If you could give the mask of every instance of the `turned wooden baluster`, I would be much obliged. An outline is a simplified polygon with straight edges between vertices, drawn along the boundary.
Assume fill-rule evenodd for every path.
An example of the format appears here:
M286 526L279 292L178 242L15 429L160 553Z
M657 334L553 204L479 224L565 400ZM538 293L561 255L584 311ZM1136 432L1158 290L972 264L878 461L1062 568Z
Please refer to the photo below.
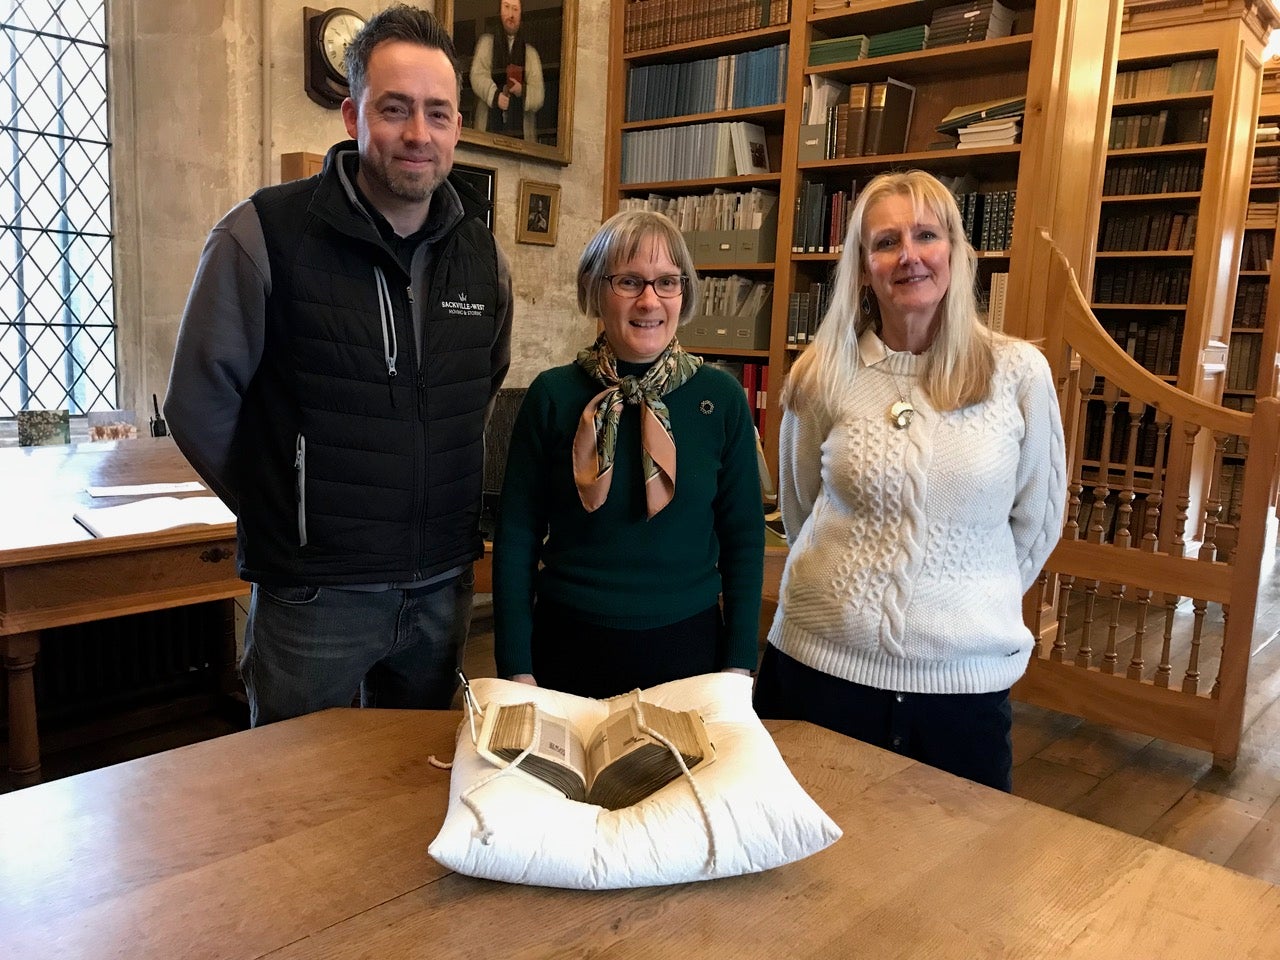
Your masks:
M1184 693L1193 694L1197 693L1200 679L1199 664L1199 658L1204 621L1207 605L1205 600L1198 598L1193 598L1193 627L1191 644L1188 661L1188 667L1182 683L1182 689Z
M1136 496L1135 471L1141 415L1135 415L1134 402L1130 401L1130 415L1124 467L1124 479L1118 495L1117 526L1113 542L1118 549L1129 549L1133 543L1131 530L1133 506ZM1107 643L1100 667L1103 673L1113 675L1117 672L1118 660L1118 647L1117 634L1127 587L1123 582L1112 582L1110 597L1110 614ZM1140 634L1137 641L1140 646L1141 640Z
M1082 493L1084 489L1083 466L1088 404L1094 378L1092 372L1086 368L1077 379L1078 405L1077 422L1078 426L1074 440L1075 454L1073 461L1074 467L1068 486L1069 497L1063 530L1063 540L1077 540L1082 538L1079 520L1082 504Z
M1227 434L1215 433L1213 437L1214 441L1214 455L1210 478L1209 490L1204 507L1204 537L1197 557L1202 561L1211 562L1217 559L1217 528L1220 521L1222 508L1221 491L1222 482L1221 473L1227 442Z
M1047 569L1042 569L1035 582L1033 593L1034 601L1031 606L1033 644L1032 659L1040 656L1042 648L1042 634L1044 627L1043 613L1049 593L1050 574Z
M1057 614L1057 627L1049 658L1052 662L1065 663L1067 646L1066 637L1069 608L1075 577L1068 574L1060 574L1059 579L1059 588Z
M1154 680L1156 686L1168 688L1170 684L1172 671L1171 656L1172 638L1176 609L1182 598L1177 594L1164 594L1165 620L1163 634L1161 657ZM1189 493L1184 485L1177 493L1176 506L1171 533L1171 543L1168 551L1173 557L1185 556L1185 527L1189 506ZM1194 424L1188 424L1183 427L1184 443L1190 453L1200 428ZM1168 478L1165 474L1165 489L1167 493ZM1172 422L1168 432L1172 434Z

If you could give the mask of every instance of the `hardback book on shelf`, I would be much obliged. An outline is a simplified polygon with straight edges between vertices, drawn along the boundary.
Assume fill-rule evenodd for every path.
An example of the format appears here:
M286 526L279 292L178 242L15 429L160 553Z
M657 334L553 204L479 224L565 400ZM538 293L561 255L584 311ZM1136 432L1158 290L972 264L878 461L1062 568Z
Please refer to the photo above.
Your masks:
M905 152L914 103L915 87L890 77L882 81L875 81L870 84L863 155L887 155Z
M737 175L769 173L770 169L765 131L760 125L743 121L734 121L730 125Z

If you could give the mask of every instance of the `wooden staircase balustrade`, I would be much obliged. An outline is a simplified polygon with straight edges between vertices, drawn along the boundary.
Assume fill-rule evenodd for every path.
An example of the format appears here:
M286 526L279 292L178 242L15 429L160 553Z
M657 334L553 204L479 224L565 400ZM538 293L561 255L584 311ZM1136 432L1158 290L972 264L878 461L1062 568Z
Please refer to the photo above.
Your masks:
M1099 325L1061 252L1042 230L1035 239L1031 273L1044 282L1045 350L1057 377L1060 403L1069 434L1069 496L1062 536L1024 608L1038 642L1026 675L1013 695L1046 707L1212 752L1215 766L1231 769L1239 748L1259 580L1271 507L1275 502L1277 451L1280 446L1280 399L1260 398L1252 415L1225 409L1178 389L1144 369ZM1241 521L1233 543L1219 543L1218 526L1232 496L1238 497ZM1232 456L1247 449L1242 488L1233 494Z

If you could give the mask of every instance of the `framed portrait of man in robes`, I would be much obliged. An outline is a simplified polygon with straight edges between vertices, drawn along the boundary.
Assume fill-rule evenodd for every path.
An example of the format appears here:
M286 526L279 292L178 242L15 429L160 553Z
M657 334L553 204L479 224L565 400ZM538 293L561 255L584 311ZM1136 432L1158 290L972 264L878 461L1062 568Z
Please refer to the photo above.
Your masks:
M461 111L463 122L462 141L469 144L563 164L570 163L575 64L577 0L440 0L438 13L450 26L462 69Z

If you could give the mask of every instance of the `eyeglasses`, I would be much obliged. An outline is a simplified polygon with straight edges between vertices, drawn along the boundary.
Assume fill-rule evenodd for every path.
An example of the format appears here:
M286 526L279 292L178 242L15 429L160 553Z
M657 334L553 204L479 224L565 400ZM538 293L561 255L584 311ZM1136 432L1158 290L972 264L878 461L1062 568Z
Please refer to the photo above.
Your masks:
M675 298L683 293L688 278L683 275L666 275L648 280L634 274L616 274L614 275L605 275L603 279L607 280L615 294L625 299L636 299L640 297L647 286L651 286L658 297L665 299Z

